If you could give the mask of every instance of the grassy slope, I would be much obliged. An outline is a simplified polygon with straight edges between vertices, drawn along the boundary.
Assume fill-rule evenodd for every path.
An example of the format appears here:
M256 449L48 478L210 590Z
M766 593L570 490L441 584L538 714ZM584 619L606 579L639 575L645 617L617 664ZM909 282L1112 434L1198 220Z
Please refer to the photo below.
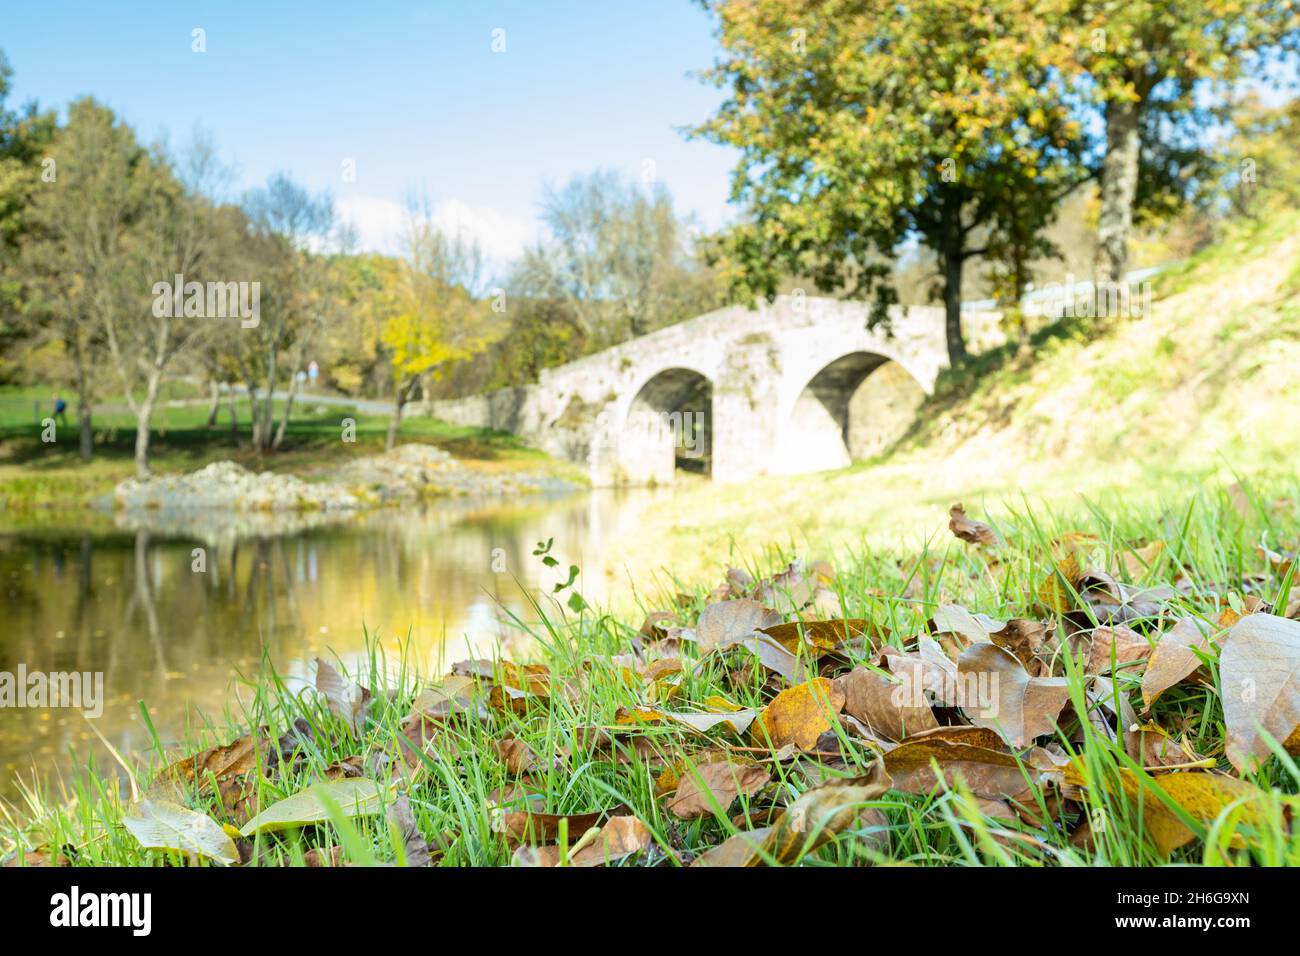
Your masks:
M947 506L956 501L997 513L1027 497L1080 511L1081 494L1113 506L1121 490L1127 507L1160 500L1205 481L1230 483L1234 475L1291 476L1300 451L1300 430L1291 425L1300 396L1300 214L1289 213L1210 249L1174 274L1160 277L1151 316L1100 330L1091 319L1062 323L1040 335L1034 356L1019 359L1008 353L983 358L972 381L944 381L911 435L886 456L836 473L769 478L737 487L699 485L650 510L643 531L611 564L630 568L636 581L664 566L685 577L715 576L729 555L751 555L774 544L817 557L867 545L918 544L926 537L945 532Z

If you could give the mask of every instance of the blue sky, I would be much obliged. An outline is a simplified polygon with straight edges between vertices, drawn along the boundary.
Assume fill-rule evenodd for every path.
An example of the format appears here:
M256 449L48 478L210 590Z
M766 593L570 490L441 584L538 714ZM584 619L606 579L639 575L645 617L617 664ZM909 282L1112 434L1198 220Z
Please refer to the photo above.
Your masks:
M687 73L708 67L716 53L712 23L691 0L463 0L315 2L80 2L0 0L0 45L14 70L14 99L63 108L74 97L91 93L118 111L146 141L165 135L179 147L199 128L210 134L244 189L283 169L314 189L330 189L368 247L382 247L401 224L403 197L422 189L439 205L441 217L478 234L495 258L508 258L537 233L537 207L542 181L561 182L576 173L610 166L640 178L646 160L674 195L679 211L694 214L706 228L727 221L727 175L736 157L726 149L685 138L677 128L705 119L722 95ZM192 53L191 30L205 30L207 52ZM505 52L493 53L493 30L504 29ZM345 159L355 160L356 182L342 181Z

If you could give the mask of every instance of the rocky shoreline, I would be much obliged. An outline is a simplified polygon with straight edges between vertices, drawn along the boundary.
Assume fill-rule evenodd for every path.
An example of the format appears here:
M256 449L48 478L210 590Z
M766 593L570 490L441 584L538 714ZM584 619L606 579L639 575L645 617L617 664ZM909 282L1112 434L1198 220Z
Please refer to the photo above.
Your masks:
M290 513L319 512L342 515L364 509L449 497L499 497L578 490L576 483L538 472L487 473L467 467L444 450L430 445L406 444L380 455L368 456L321 474L313 481L293 475L251 471L231 461L214 462L192 473L126 480L115 486L111 505L123 512L191 512Z

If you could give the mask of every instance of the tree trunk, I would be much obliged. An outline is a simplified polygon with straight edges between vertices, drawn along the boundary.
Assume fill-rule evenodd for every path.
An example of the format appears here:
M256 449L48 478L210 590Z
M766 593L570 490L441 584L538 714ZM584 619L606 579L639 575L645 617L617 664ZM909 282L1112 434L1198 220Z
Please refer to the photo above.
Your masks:
M213 379L210 382L210 404L206 427L210 430L216 427L219 410L220 400L220 392L217 380Z
M942 252L944 279L945 334L950 367L955 369L966 361L968 357L961 324L961 291L964 257L959 246L951 246Z
M254 449L260 450L261 444L261 408L258 388L250 381L245 385L250 405L250 427L251 441Z
M1128 101L1111 101L1106 108L1107 149L1103 161L1098 238L1097 284L1118 284L1124 279L1127 261L1127 244L1132 224L1134 203L1136 198L1140 158L1139 105Z
M84 460L90 460L93 454L92 406L89 379L86 373L85 359L78 342L74 352L77 365L77 379L76 383L78 407L77 412L79 428L79 455Z
M231 438L237 448L240 446L240 439L238 425L237 410L237 406L234 383L229 383L228 398L228 406L230 421Z
M80 457L85 460L91 459L93 452L93 436L92 413L88 402L79 398L78 403L79 447Z
M385 445L386 452L395 448L403 407L406 402L407 392L406 386L398 384L394 392L394 406L388 426Z
M297 373L295 372L290 378L289 390L287 396L286 405L272 444L272 450L278 450L283 441L297 391Z
M134 460L137 478L147 478L150 473L148 458L151 419L161 384L161 369L150 369L143 399L135 406L136 416L136 428Z

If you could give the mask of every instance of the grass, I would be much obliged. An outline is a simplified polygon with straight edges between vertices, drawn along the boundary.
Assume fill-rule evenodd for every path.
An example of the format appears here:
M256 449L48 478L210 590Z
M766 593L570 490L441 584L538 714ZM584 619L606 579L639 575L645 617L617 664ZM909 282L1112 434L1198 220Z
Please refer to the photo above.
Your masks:
M543 623L531 629L536 660L549 670L550 696L526 695L518 706L436 720L425 754L415 760L416 782L404 786L423 838L435 842L441 865L506 865L515 845L502 834L501 813L526 807L536 822L546 813L572 816L621 806L649 827L652 843L626 864L679 866L731 835L757 827L823 775L853 777L878 759L877 749L839 723L817 744L823 756L779 760L761 734L740 740L718 731L701 736L665 725L629 725L618 721L626 709L648 704L681 712L706 710L712 696L760 710L773 700L766 673L725 654L696 657L687 642L678 686L639 677L629 653L642 618L557 601L537 606ZM1300 776L1294 759L1280 751L1246 779L1259 792L1253 800L1206 812L1188 811L1170 795L1170 782L1188 772L1144 770L1102 728L1067 711L1058 732L1037 741L1077 760L1088 786L1074 790L1027 775L1016 819L1003 819L952 774L929 793L888 792L857 807L866 813L825 846L797 858L807 865L1159 865L1169 863L1300 865L1300 829L1293 826ZM841 561L832 587L843 618L866 618L897 649L926 633L937 604L959 602L975 613L1063 622L1042 603L1043 583L1065 574L1059 543L1070 535L1092 535L1089 559L1138 585L1189 581L1161 618L1134 624L1154 638L1177 615L1213 618L1252 595L1286 608L1292 576L1264 560L1256 544L1281 540L1296 529L1298 487L1227 493L1203 491L1149 510L1115 504L1026 511L996 523L1006 546L992 553L946 537L916 551L871 549ZM373 690L374 705L355 736L316 694L286 685L269 665L241 682L240 704L217 720L199 717L184 741L156 741L152 753L124 756L146 792L169 780L159 769L184 755L232 741L261 725L275 735L304 720L314 742L290 765L263 764L242 781L251 806L233 814L208 781L166 790L194 810L237 825L254 811L324 780L338 763L356 757L369 776L402 752L403 725L415 698L447 665L421 675L402 645L375 640L355 679ZM60 853L77 865L158 865L184 862L179 852L141 849L120 822L128 801L105 766L92 769L61 792L33 791L4 814L3 842L39 862ZM399 860L406 850L382 814L348 819L337 811L331 821L244 841L243 856L258 865L302 865L313 848L359 864ZM665 810L660 774L675 764L681 775L721 752L769 767L772 781L755 795L695 820L680 820ZM1219 672L1211 659L1205 679L1187 679L1163 694L1144 720L1157 724L1220 771L1227 771ZM705 604L708 587L675 581L642 609L674 611L678 623L692 626ZM1146 824L1161 810L1182 822L1193 838L1170 853L1159 850ZM1069 682L1074 714L1088 711L1080 662L1062 652L1053 668ZM499 744L513 737L537 756L537 769L523 774L509 768ZM1120 667L1115 692L1140 706L1139 669ZM1145 564L1134 559L1140 545L1163 541L1161 556ZM788 555L776 553L748 569L756 575L777 569ZM622 742L611 751L590 728L601 728ZM841 668L866 663L866 653L854 652ZM806 677L818 673L818 662L803 657ZM500 797L514 790L529 794L524 803ZM1071 588L1068 598L1078 618L1081 597ZM789 618L798 602L776 597ZM1125 797L1121 778L1136 781L1134 794ZM1084 822L1091 824L1091 840L1079 836Z
M348 406L327 406L299 400L280 451L260 455L249 446L248 400L236 402L241 427L239 445L231 437L227 407L223 401L217 428L207 429L207 401L193 398L180 383L166 398L178 403L159 407L151 440L151 467L158 475L191 471L214 461L230 459L248 468L308 476L340 465L348 458L382 453L388 425L388 416L360 413ZM77 456L74 409L68 409L68 428L57 443L43 443L37 415L49 415L49 389L0 388L0 505L16 510L79 505L110 492L117 483L134 475L135 423L122 403L106 402L107 411L95 414L96 453L89 463ZM563 471L563 467L508 433L449 424L435 419L411 416L402 422L398 441L437 444L469 467L485 471ZM348 417L356 422L355 443L341 442L341 421Z

